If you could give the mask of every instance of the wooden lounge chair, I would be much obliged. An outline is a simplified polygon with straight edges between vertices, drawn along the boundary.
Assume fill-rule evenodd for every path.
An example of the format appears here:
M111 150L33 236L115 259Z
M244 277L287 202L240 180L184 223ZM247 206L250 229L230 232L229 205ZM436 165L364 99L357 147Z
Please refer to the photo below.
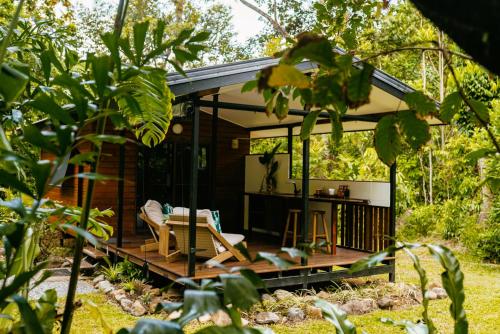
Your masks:
M159 250L160 238L159 239L161 226L165 224L165 222L162 211L162 207L160 203L154 200L148 200L145 205L141 208L141 212L139 216L148 226L153 238L145 240L145 244L140 247L142 252Z
M239 234L220 233L207 221L207 217L202 217L198 216L196 227L196 256L200 258L204 258L211 262L221 263L233 257L240 261L245 261L246 259L233 245L244 241L244 236ZM189 216L174 215L170 215L167 225L170 230L174 232L176 239L177 246L175 251L166 255L167 262L173 262L182 255L187 255L189 252ZM161 248L169 249L169 241L170 237L167 237L167 244Z

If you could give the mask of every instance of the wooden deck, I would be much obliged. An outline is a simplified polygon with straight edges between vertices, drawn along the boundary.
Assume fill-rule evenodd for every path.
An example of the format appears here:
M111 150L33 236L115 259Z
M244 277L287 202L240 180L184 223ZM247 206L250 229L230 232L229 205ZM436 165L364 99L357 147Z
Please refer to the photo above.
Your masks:
M307 265L294 265L286 270L282 270L266 262L248 263L250 262L225 261L224 265L229 268L239 266L243 266L253 270L271 283L267 287L276 286L297 285L292 283L307 279L309 283L334 280L336 278L373 275L375 274L390 273L394 265L385 265L373 271L353 275L349 275L345 269L360 259L370 254L362 251L338 247L336 255L317 253L309 257ZM150 271L172 280L187 276L188 265L186 257L171 263L167 263L162 255L155 251L141 252L140 247L143 243L143 237L134 237L124 240L123 247L117 248L111 241L107 245L108 251L117 255L141 266L147 262ZM196 270L195 280L214 278L226 271L220 268L207 268L202 261L198 261ZM253 257L258 251L277 253L281 247L271 244L251 242L248 245L248 250ZM394 258L386 258L389 264ZM293 262L300 263L300 259L296 258ZM313 278L314 273L322 278ZM296 277L295 281L289 277Z

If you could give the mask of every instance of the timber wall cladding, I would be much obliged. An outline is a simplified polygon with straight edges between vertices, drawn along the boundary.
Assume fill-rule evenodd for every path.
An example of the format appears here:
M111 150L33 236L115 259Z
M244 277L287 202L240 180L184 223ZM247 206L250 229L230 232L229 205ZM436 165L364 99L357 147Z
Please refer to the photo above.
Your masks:
M249 132L244 128L222 119L218 120L216 171L216 209L220 211L221 223L224 232L239 232L243 231L243 199L245 175L245 156L250 152L250 144L249 140L240 140L238 149L231 148L231 140L238 138L244 138L249 139ZM212 135L212 116L202 111L200 114L200 121L199 144L202 145L210 146ZM170 132L167 136L167 141L177 141L190 142L191 138L192 128L190 119L180 123L183 125L183 131L181 135L176 135ZM201 194L201 196L210 196L210 194Z
M221 215L221 223L226 232L241 231L243 227L242 202L242 196L244 189L244 158L249 152L249 140L241 140L238 149L231 149L231 140L237 138L249 138L248 130L219 118L218 131L216 175L216 205ZM124 217L123 227L125 236L134 235L138 210L136 203L137 185L137 177L138 145L133 134L128 132L127 136L130 140L125 145ZM110 208L115 212L114 216L106 220L115 230L117 225L118 181L114 180L96 181L92 206L101 210ZM119 171L119 145L104 143L98 173L117 178ZM55 187L49 194L49 198L73 205L77 205L78 183L76 178L59 187ZM200 145L210 145L212 120L210 115L200 112ZM191 122L188 120L182 123L184 130L181 135L168 134L166 140L171 141L181 140L185 142L191 139ZM47 159L54 158L49 154L43 151L42 158ZM117 134L109 125L105 132ZM80 147L80 152L88 151L88 147ZM203 194L203 196L210 196L210 194ZM86 181L83 188L86 189Z

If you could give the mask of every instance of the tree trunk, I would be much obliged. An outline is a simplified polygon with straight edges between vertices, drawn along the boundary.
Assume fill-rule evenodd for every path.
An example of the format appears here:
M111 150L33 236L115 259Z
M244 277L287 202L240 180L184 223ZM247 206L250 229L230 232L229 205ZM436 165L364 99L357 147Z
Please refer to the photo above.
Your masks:
M478 223L483 224L488 218L489 214L491 210L493 196L490 189L485 181L486 175L486 162L485 158L480 158L478 161L478 170L481 184L483 184L481 188L481 206L479 215L478 219Z
M427 197L426 183L425 176L426 175L424 166L423 162L423 158L421 154L419 152L418 156L421 168L422 174L422 190L424 199L424 203L427 205L428 202Z

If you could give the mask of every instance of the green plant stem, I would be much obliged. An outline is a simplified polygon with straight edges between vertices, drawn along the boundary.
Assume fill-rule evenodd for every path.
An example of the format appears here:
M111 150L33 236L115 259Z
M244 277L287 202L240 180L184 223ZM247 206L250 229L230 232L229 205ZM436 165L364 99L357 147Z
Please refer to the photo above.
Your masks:
M24 4L24 0L19 0L14 16L10 22L7 34L3 41L3 42L0 47L0 64L2 64L5 57L6 51L9 44L15 28L16 28L22 8L23 4Z
M85 238L79 235L77 235L70 278L61 327L61 334L69 334L74 311L74 302L80 267L83 254L83 248L85 244ZM81 229L86 231L88 224L95 185L95 179L89 179L88 182L86 195L79 226ZM91 173L97 173L99 159L101 155L102 145L98 147L93 146L94 150L98 153L96 158L91 167ZM97 134L104 134L105 124L105 118L99 118L97 125Z

